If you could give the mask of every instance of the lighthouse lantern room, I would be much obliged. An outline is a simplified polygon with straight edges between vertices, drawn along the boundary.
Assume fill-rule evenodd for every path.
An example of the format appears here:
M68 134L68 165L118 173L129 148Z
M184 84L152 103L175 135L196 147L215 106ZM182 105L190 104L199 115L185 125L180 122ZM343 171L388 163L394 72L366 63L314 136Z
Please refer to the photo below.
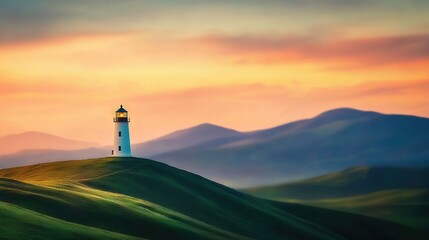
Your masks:
M113 118L114 124L115 122L114 148L112 151L112 156L117 157L131 157L131 148L129 130L129 122L128 111L124 109L122 105L121 105L119 109L115 112L115 117Z

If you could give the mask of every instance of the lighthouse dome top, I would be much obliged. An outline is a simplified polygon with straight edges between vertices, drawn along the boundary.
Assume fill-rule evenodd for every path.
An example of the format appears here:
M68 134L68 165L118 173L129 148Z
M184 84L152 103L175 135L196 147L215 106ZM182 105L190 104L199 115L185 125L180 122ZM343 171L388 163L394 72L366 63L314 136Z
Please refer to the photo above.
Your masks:
M113 120L115 122L129 122L130 119L128 117L128 111L124 109L122 105L121 105L119 109L115 112L115 116Z
M121 106L120 104L120 108L115 112L126 112L128 111L124 109L122 104Z

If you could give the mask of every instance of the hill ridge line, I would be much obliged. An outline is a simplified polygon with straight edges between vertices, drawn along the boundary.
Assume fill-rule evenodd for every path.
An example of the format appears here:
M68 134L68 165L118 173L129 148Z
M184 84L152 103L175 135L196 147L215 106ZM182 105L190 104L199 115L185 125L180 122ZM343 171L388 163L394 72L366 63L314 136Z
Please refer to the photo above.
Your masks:
M110 176L124 172L132 170L138 168L142 167L140 166L134 166L136 167L132 167L127 169L120 170L113 172L105 174L95 177L91 178L79 179L78 182L80 181L84 181L98 179L108 176Z

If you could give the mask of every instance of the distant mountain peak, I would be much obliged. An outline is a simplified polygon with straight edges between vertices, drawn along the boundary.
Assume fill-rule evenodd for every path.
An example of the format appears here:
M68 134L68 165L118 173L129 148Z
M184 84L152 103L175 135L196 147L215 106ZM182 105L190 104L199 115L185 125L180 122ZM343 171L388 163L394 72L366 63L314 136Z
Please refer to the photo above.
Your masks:
M368 116L383 115L381 114L376 112L370 111L366 111L350 108L336 108L338 109L334 109L324 112L314 118L325 118L334 119L332 118L341 119L347 119Z
M209 123L203 123L192 127L176 131L164 136L158 139L169 139L181 137L194 137L199 138L203 136L204 136L205 139L207 137L212 138L208 135L210 135L215 138L222 136L234 135L239 133L238 131L213 124Z
M217 127L221 127L221 126L214 124L206 122L204 123L202 123L195 126L195 127L202 126L210 126Z
M222 128L224 127L215 124L209 123L205 122L207 123L202 123L194 126L190 128L196 128L209 127L218 128Z
M209 129L224 130L234 132L238 132L235 130L223 127L222 126L210 123L202 123L200 124L190 128L184 130L201 129Z
M140 154L147 156L153 156L157 154L173 151L204 143L210 141L227 138L236 137L243 134L239 132L232 129L225 128L214 124L208 123L203 123L198 125L188 128L176 131L153 140L146 142L138 144L134 151L135 153Z

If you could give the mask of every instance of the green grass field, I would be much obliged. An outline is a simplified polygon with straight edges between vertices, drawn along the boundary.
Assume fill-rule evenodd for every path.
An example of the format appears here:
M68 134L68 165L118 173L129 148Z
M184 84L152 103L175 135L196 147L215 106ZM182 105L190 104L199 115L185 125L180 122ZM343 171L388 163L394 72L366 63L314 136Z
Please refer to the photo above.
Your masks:
M252 195L284 202L297 203L333 209L375 217L422 229L429 229L429 168L380 168L358 167L343 171L295 182L242 190Z
M15 239L19 240L24 239L106 239L138 239L133 237L95 228L69 222L58 219L11 204L0 202L0 222L1 234L0 239Z
M134 158L104 158L86 160L57 162L0 170L0 233L0 238L11 239L245 239L425 239L429 236L428 232L399 224L358 215L292 204L273 202L252 197L190 173L151 160Z

